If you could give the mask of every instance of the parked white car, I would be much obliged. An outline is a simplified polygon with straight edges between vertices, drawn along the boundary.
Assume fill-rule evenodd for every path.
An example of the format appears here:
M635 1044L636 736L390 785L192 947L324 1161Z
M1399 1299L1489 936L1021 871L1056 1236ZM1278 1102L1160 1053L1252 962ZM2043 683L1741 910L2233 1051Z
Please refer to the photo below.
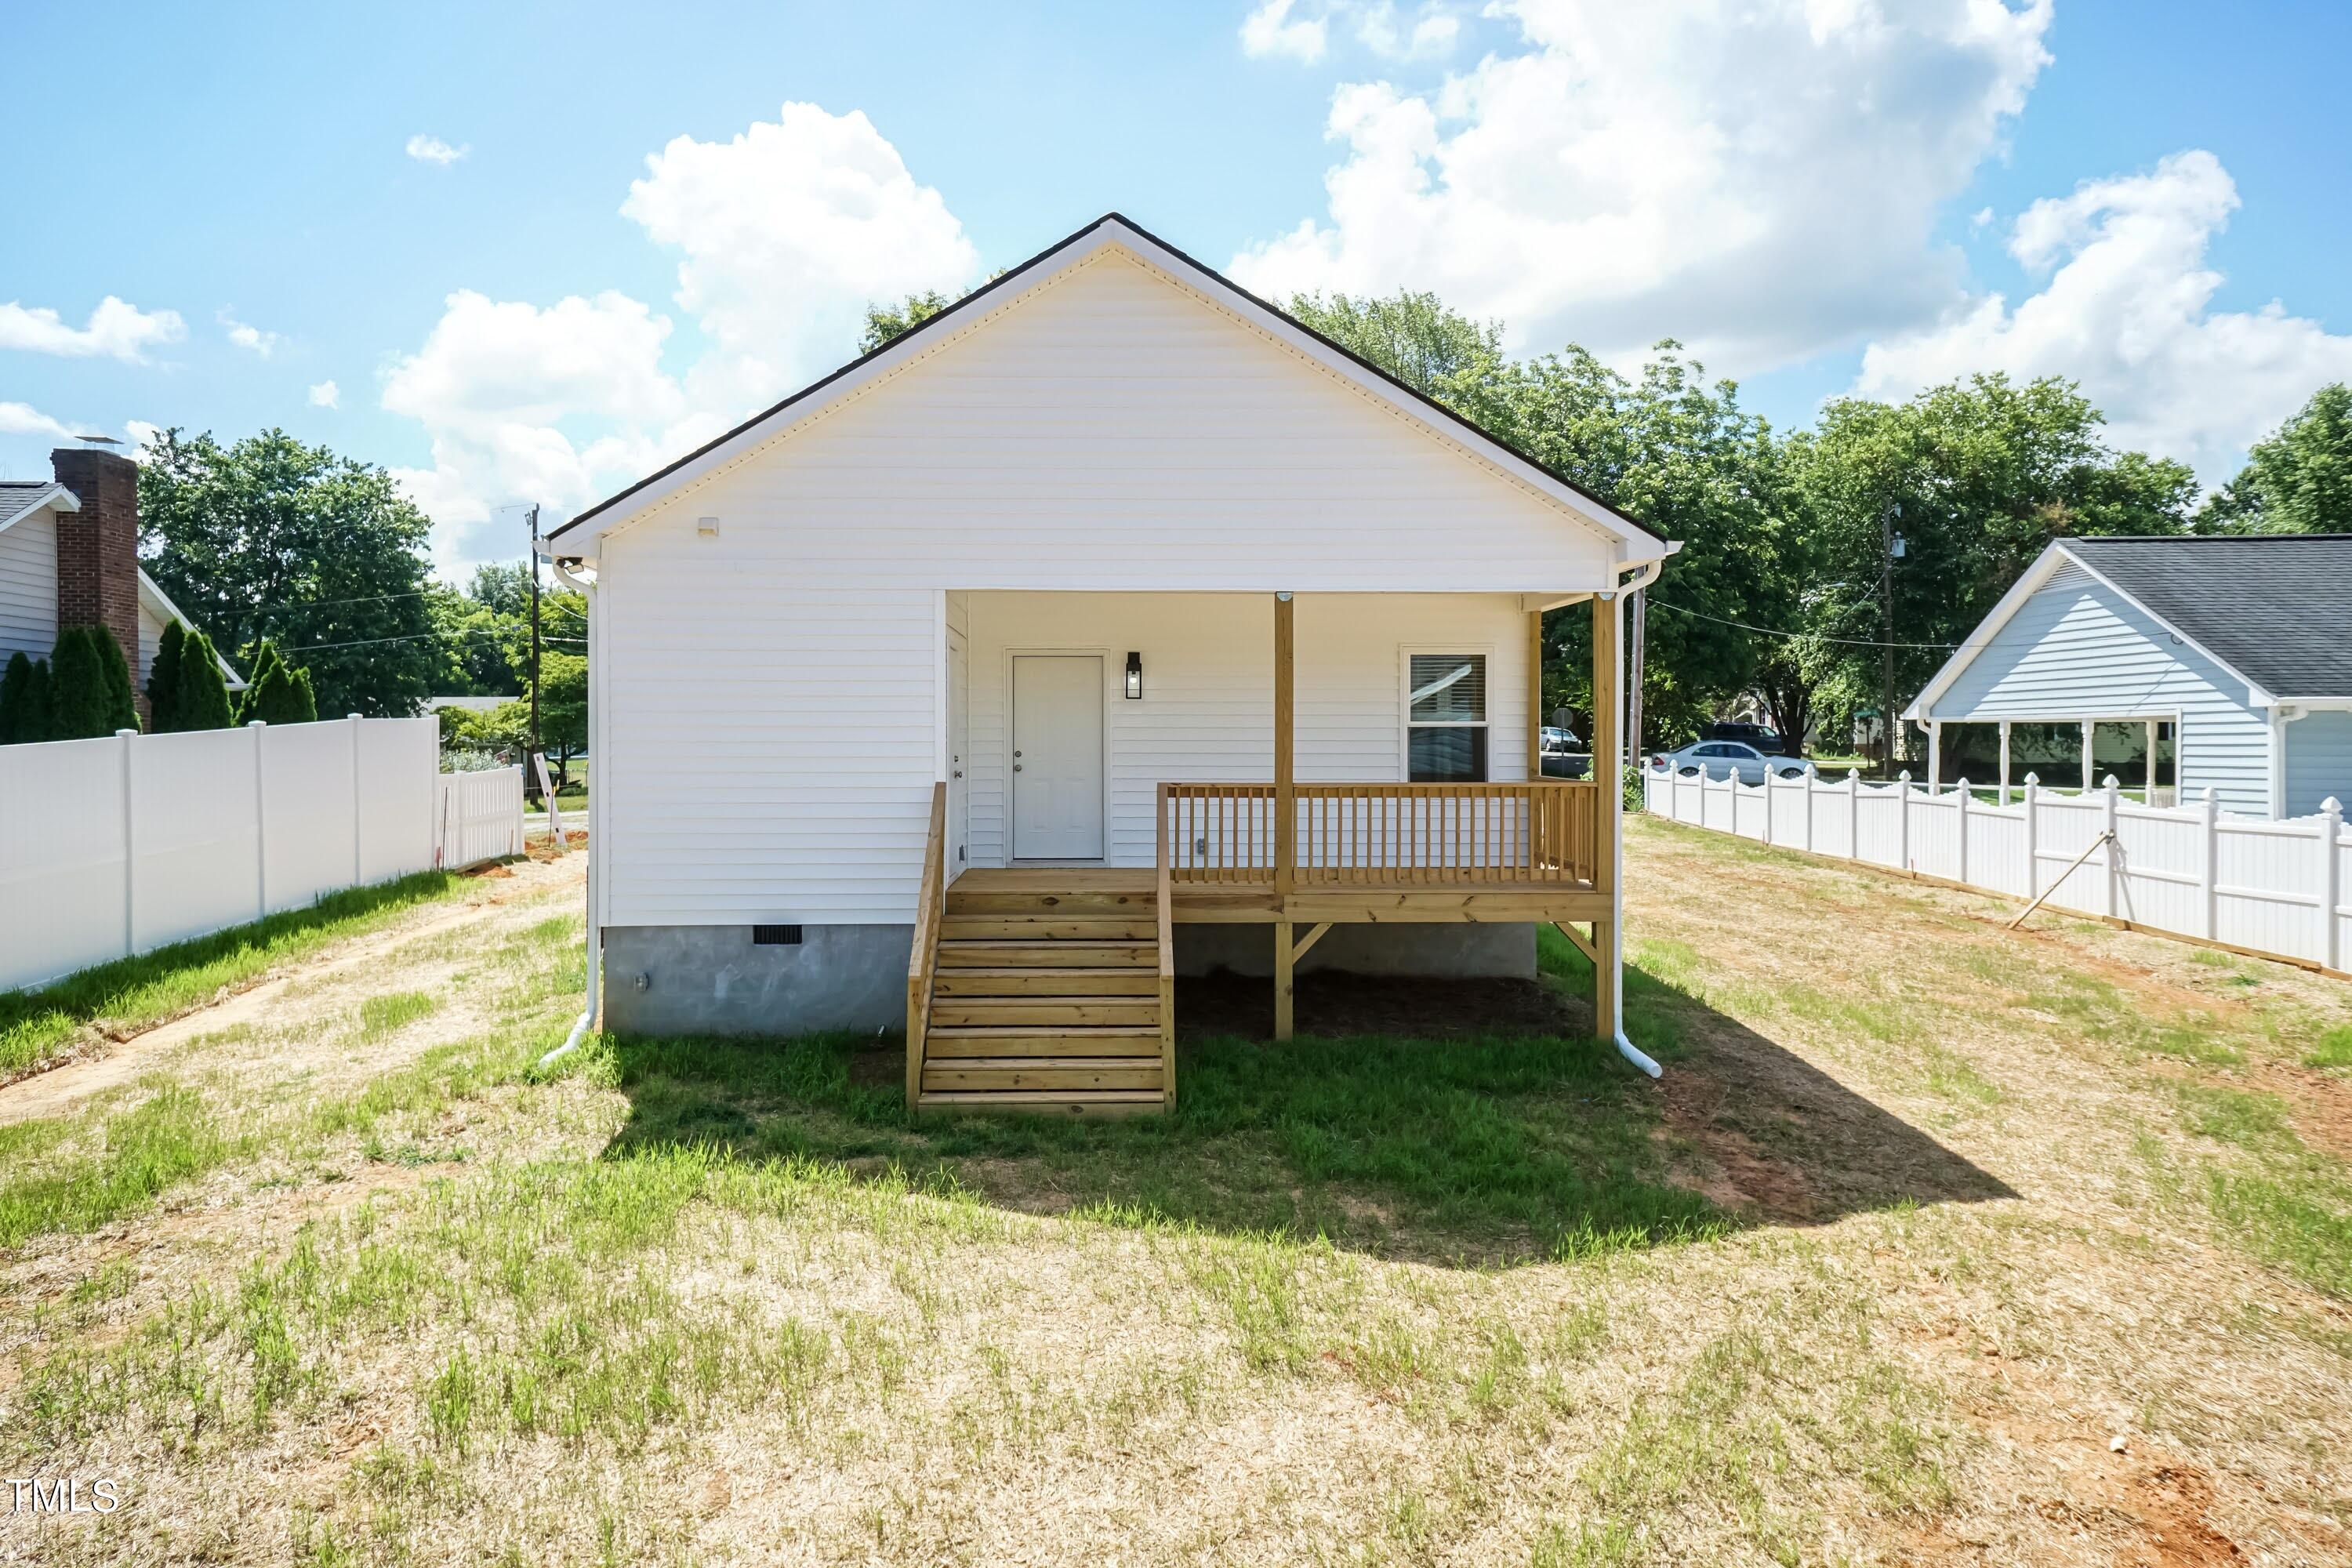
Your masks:
M1811 761L1768 754L1742 742L1724 741L1702 741L1675 752L1654 754L1648 760L1650 768L1683 774L1697 772L1711 779L1736 777L1743 784L1760 784L1769 776L1786 779L1810 778L1816 773Z
M1567 754L1578 750L1582 743L1571 730L1553 726L1544 726L1541 731L1541 749L1544 754Z

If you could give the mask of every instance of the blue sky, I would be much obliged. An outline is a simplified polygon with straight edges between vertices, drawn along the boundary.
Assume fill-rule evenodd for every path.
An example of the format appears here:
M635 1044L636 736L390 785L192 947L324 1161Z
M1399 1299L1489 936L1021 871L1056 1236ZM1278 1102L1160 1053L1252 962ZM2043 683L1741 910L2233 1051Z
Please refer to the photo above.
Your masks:
M397 470L433 515L444 569L513 552L509 503L536 498L560 516L846 356L865 297L972 282L1114 207L1260 289L1427 288L1506 323L1525 350L1579 341L1629 368L1656 336L1680 336L1784 426L1849 390L1895 397L1973 368L2074 375L2113 415L2117 438L2192 460L2210 483L2323 381L2352 376L2352 148L2328 135L2331 68L2352 52L2352 6L2093 4L2084 0L1788 0L1626 7L1587 0L1517 0L1495 6L1307 0L1171 6L693 6L118 7L99 28L85 7L17 3L0 20L12 80L0 271L0 477L40 476L58 432L178 425L236 436L273 425Z

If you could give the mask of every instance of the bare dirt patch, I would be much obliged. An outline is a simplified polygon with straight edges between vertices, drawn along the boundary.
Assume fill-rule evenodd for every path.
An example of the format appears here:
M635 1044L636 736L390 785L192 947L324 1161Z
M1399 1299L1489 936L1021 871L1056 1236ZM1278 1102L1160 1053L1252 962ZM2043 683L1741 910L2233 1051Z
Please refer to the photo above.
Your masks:
M201 1037L247 1024L298 1024L316 1015L318 1003L289 1002L286 993L298 984L308 989L336 982L365 984L367 973L395 950L420 939L484 923L513 898L533 896L582 880L582 861L530 866L515 889L455 907L437 907L389 929L341 943L293 969L243 990L226 993L211 1004L150 1029L115 1040L58 1066L0 1088L0 1125L61 1114L106 1091L133 1082L163 1058Z

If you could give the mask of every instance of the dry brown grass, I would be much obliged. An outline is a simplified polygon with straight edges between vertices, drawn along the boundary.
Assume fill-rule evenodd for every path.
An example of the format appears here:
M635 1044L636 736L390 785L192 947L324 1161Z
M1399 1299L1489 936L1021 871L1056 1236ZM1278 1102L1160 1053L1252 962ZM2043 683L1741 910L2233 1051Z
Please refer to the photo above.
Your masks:
M1409 1250L1242 1233L1087 1205L1015 1205L982 1195L1057 1188L1042 1157L994 1150L942 1179L825 1160L727 1158L676 1142L614 1145L635 1110L608 1054L543 1084L526 1067L571 1009L577 963L549 922L566 893L541 889L386 956L378 973L300 979L262 1017L159 1058L152 1073L0 1153L16 1169L103 1157L106 1121L178 1084L241 1143L94 1231L37 1235L0 1262L0 1468L126 1479L132 1505L108 1519L0 1518L0 1552L47 1562L1721 1563L2220 1563L2352 1562L2352 1313L2324 1250L2342 1184L2344 1072L2304 1067L2305 1041L2352 1021L2352 987L2071 921L2006 937L1995 903L1638 823L1632 839L1633 951L1680 1044L1664 1083L1604 1109L1650 1126L1661 1163L1742 1218L1717 1239L1602 1247L1564 1261L1446 1268ZM1341 1212L1384 1215L1396 1197L1370 1182L1333 1194Z

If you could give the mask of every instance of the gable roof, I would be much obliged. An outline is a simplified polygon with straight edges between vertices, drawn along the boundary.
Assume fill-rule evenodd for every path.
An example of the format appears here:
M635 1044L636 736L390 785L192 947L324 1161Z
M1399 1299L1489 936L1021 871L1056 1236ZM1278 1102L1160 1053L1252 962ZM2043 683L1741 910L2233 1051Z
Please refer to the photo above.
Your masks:
M2352 535L2265 535L2084 538L2065 542L2068 553L2222 663L2276 698L2352 697Z
M0 532L50 506L62 512L79 511L80 500L71 489L55 480L36 481L0 481ZM136 575L140 606L159 620L178 622L186 631L198 629L141 566ZM216 650L215 658L230 690L244 690L247 685L232 665Z
M0 531L45 508L53 506L61 511L78 511L80 506L79 497L68 487L54 480L0 481Z
M2075 564L2246 684L2250 700L2259 705L2301 698L2352 698L2352 534L2260 534L2247 535L2105 536L2054 540L1911 703L1906 717L1927 717L1929 710L2031 596L2064 563Z
M1621 513L1551 468L1115 212L1105 216L979 287L940 311L613 496L580 512L547 534L550 543L584 527L593 536L648 508L765 439L778 437L923 352L936 340L972 324L1111 245L1172 278L1192 279L1231 304L1254 324L1307 352L1331 370L1422 424L1446 443L1482 458L1578 517L1626 544L1628 561L1658 560L1680 548L1647 526Z

